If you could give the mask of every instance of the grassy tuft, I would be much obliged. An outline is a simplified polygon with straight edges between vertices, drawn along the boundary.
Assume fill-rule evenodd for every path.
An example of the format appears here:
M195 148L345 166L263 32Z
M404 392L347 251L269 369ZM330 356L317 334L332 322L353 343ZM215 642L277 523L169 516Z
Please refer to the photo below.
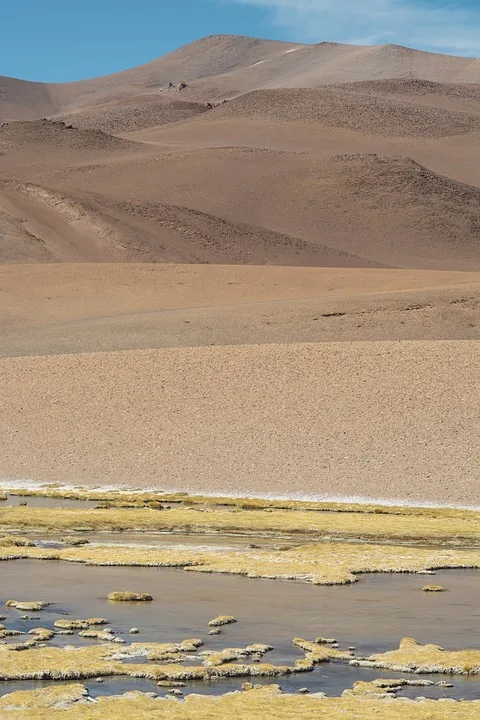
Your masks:
M208 627L217 627L235 623L237 622L235 617L226 615L222 615L215 618L208 622Z
M454 651L445 650L439 646L432 644L422 645L412 638L404 638L401 642L398 650L389 651L385 653L372 655L365 660L354 660L349 664L367 667L386 669L398 672L421 673L438 673L464 675L470 674L475 675L480 673L480 650L471 649Z
M423 592L445 592L446 589L442 586L438 585L427 585L422 588Z
M16 536L10 535L2 535L0 538L0 547L34 547L34 542L30 539L23 537Z
M375 572L417 572L427 569L480 567L480 550L470 551L454 549L419 548L385 545L322 542L316 544L302 545L280 551L274 548L256 549L244 548L238 552L221 552L183 548L136 546L102 546L88 545L76 548L50 549L23 547L0 548L0 560L10 560L24 558L51 559L105 566L181 567L190 572L222 573L261 578L260 577L302 581L320 585L347 584L357 582L360 573Z
M422 515L405 511L394 514L369 512L359 509L349 512L334 512L322 510L310 510L272 509L246 510L215 507L208 512L192 512L190 508L180 506L164 512L151 511L142 507L124 509L116 507L106 510L98 510L87 508L52 508L12 507L0 508L0 528L7 532L12 530L45 532L63 535L67 532L131 531L146 532L175 531L180 532L213 533L223 532L228 533L283 536L292 535L302 538L320 539L326 537L429 544L442 544L480 546L480 513L469 511L429 511Z
M125 591L121 592L113 592L108 595L107 598L109 601L120 602L139 602L152 601L153 597L147 593L136 593L129 591Z
M51 603L46 602L36 601L23 601L9 600L5 602L5 607L12 607L18 610L27 611L35 611L37 612L42 610Z

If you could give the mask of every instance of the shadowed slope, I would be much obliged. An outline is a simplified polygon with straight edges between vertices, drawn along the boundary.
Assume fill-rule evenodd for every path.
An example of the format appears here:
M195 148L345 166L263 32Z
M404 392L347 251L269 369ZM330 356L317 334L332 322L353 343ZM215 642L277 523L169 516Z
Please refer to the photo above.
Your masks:
M147 161L134 159L109 165L90 166L87 174L80 168L69 168L53 177L72 193L94 192L103 197L102 203L114 205L123 212L138 215L152 222L163 221L157 215L158 196L162 197L162 205L175 206L222 219L234 224L245 223L261 232L266 229L304 242L320 251L326 247L391 267L471 270L480 269L478 246L480 230L480 190L434 173L408 158L379 156L374 154L348 154L322 158L306 154L235 148L218 148L157 154ZM291 260L284 256L283 264L311 264L313 259L306 247L292 245ZM282 262L279 257L264 247L254 263ZM226 253L223 262L246 262L236 255Z
M30 82L10 77L0 76L0 119L17 120L31 120L50 115L55 114L57 109L50 95L47 84L42 83Z
M72 123L77 127L88 129L95 128L110 133L124 133L155 126L178 122L205 113L207 109L203 103L191 102L175 98L151 94L136 96L132 98L109 101L86 110L82 110L58 117L57 119Z
M340 250L238 222L233 222L185 207L156 203L120 202L98 195L76 195L33 184L6 181L0 184L0 235L4 238L0 249L0 262L172 262L301 265L340 267L375 267L381 264Z

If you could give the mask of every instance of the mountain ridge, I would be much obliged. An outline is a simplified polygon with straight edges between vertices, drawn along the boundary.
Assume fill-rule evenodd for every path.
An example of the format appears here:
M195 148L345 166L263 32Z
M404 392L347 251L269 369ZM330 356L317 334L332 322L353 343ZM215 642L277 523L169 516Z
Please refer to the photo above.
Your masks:
M432 81L467 83L480 82L480 59L439 54L392 44L360 46L325 41L312 45L232 35L210 35L181 47L172 52L141 65L114 73L82 80L59 83L29 81L0 75L0 118L7 120L30 120L62 114L88 108L109 100L117 101L140 94L154 94L168 88L169 82L176 86L185 81L189 86L184 94L188 100L219 100L253 90L280 87L312 87L318 84L392 78L420 79ZM220 82L214 83L213 78L219 78Z

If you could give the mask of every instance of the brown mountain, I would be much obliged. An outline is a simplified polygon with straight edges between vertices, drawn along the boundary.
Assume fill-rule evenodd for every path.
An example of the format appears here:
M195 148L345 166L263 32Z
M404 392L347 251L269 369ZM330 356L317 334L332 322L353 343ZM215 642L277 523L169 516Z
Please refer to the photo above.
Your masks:
M4 262L184 262L480 270L480 87L477 60L432 54L394 46L355 47L329 43L302 45L231 36L214 36L203 39L144 66L110 76L57 85L5 80L0 98L1 113L29 118L46 113L51 119L5 121L0 128L0 259Z
M480 83L480 60L430 53L393 45L374 46L366 47L324 42L316 45L306 45L257 39L240 36L209 36L144 65L107 76L69 83L34 83L0 76L0 117L7 119L31 119L88 109L109 102L118 102L136 95L156 94L167 89L171 82L176 87L183 81L189 85L181 95L189 100L218 100L259 89L295 87L313 87L320 84L342 83L362 80L367 81L392 78L454 83Z

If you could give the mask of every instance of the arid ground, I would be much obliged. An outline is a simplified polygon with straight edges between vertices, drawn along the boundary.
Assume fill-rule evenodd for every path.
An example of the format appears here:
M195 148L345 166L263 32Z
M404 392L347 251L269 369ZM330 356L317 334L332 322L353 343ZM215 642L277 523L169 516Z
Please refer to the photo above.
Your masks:
M480 97L480 60L436 55L394 46L300 45L215 35L127 73L57 86L0 77L0 478L11 481L130 486L242 495L375 498L417 503L479 506Z

